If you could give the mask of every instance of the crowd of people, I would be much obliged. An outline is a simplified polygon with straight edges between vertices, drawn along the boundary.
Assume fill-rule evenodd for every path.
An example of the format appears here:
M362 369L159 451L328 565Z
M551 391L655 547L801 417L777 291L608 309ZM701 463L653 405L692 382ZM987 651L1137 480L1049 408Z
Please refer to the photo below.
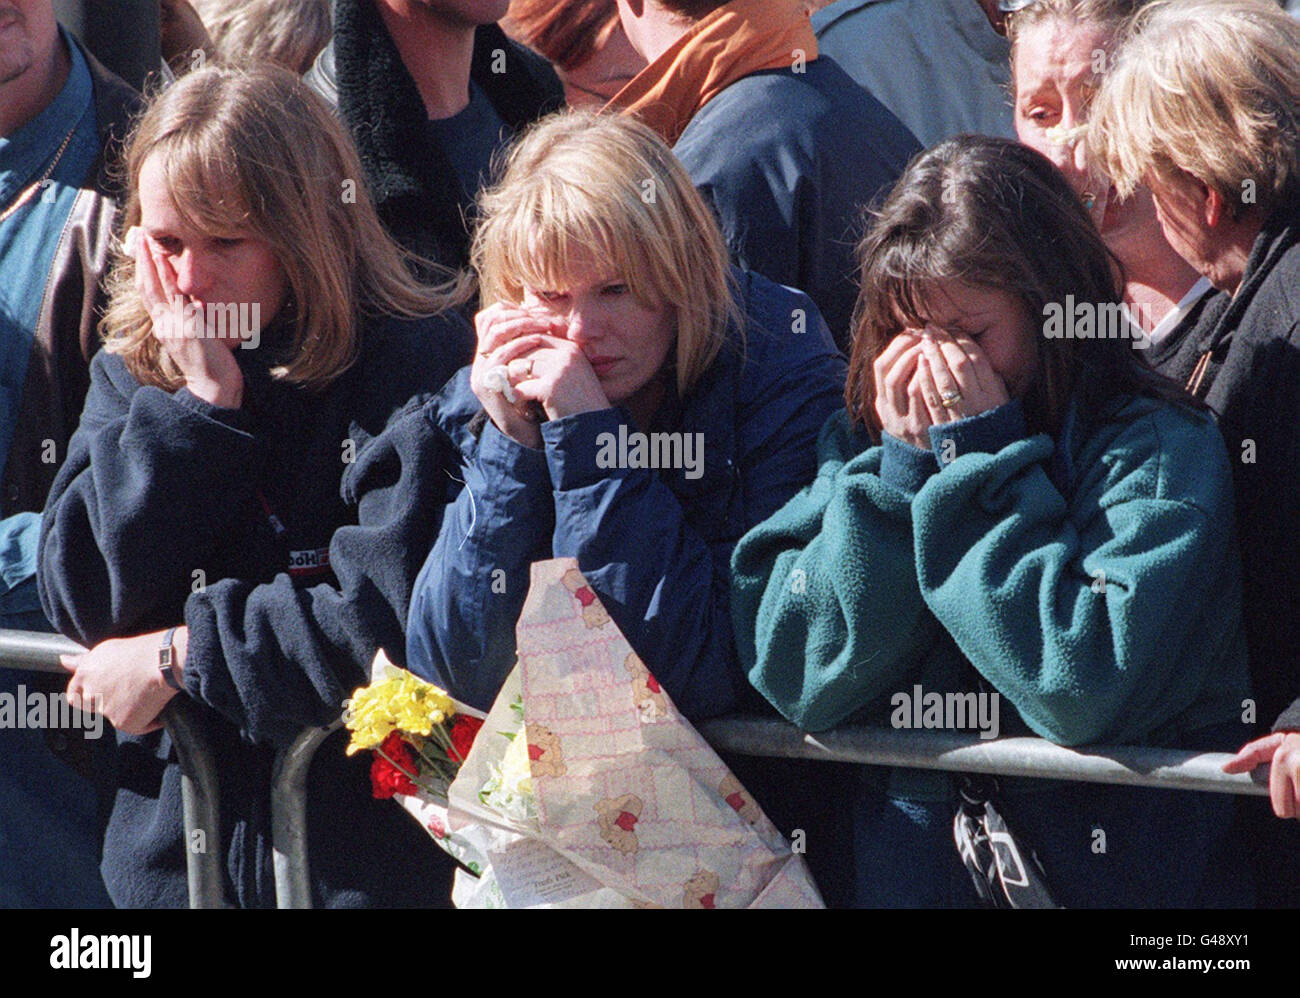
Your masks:
M1300 907L1300 17L1275 0L356 0L141 0L150 73L140 95L57 19L54 0L0 0L0 499L0 628L61 632L85 646L44 689L109 720L114 736L0 728L0 850L26 858L0 867L0 906L179 907L188 899L179 758L159 716L174 697L188 697L220 765L222 891L234 906L275 906L269 787L276 754L306 727L330 725L378 653L486 710L515 663L515 633L533 562L568 556L683 716L778 715L813 733L846 723L890 726L900 692L1000 698L1000 730L1069 746L1134 745L1231 754L1227 772L1263 774L1268 798L735 756L726 761L783 833L800 832L817 885L830 906ZM366 764L333 737L310 770L307 819L313 902L323 907L448 906L454 866L396 806L372 799ZM607 457L604 441L656 434L683 442L676 467ZM992 829L1009 836L1026 876L1014 882L980 854ZM0 692L40 685L33 675L0 669Z

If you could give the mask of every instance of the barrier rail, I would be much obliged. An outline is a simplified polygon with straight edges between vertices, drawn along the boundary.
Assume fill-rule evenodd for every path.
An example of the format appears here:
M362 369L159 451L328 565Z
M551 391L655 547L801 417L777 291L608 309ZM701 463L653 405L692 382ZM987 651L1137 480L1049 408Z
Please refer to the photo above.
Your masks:
M1259 767L1253 774L1225 774L1220 768L1232 755L1131 746L1093 746L1069 749L1039 738L1013 737L983 740L976 735L960 735L938 731L915 731L862 727L841 728L815 735L804 733L785 721L762 718L728 718L700 723L699 730L714 748L745 755L788 757L852 763L1151 787L1268 796L1267 767Z
M1228 775L1220 769L1228 754L1123 746L1062 747L1038 738L1017 737L982 740L976 735L854 727L807 735L785 721L766 718L725 718L701 723L698 729L715 749L746 755L802 758L826 761L1264 796L1268 796L1268 767L1263 765L1250 774ZM166 707L161 718L176 748L181 768L190 908L225 907L220 860L218 774L215 760L195 720L196 707L188 697L177 696ZM278 907L311 908L306 821L306 779L314 753L341 722L328 728L309 728L276 757L271 791L273 856ZM58 655L82 653L83 647L59 635L0 630L0 667L65 674Z

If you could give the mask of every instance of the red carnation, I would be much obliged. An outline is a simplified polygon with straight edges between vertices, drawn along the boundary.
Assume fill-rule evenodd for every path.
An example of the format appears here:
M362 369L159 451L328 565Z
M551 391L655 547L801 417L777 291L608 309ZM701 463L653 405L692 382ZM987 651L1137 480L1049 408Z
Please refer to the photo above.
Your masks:
M384 755L377 752L373 756L370 774L372 785L372 794L375 799L387 799L397 794L416 794L419 790L407 774L416 772L415 758L409 747L402 738L400 732L394 731L388 735L380 747Z
M447 751L452 762L463 763L467 757L476 736L483 723L481 719L466 715L457 715L450 732L452 747Z

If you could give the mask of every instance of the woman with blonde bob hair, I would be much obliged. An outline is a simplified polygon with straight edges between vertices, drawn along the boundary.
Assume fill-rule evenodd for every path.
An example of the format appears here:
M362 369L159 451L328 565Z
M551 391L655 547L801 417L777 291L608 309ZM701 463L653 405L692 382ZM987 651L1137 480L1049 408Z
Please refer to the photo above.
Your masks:
M317 96L285 69L265 67L246 71L213 68L193 73L154 99L127 144L127 235L113 271L103 350L94 358L85 410L44 511L39 580L43 606L58 629L92 649L68 660L70 703L98 706L119 732L119 767L102 868L110 895L118 906L184 906L186 879L177 756L158 719L172 696L188 696L221 768L222 842L225 900L241 906L275 906L269 819L264 804L276 751L306 726L331 723L381 647L401 661L406 604L419 560L432 542L445 477L440 450L407 446L408 423L393 419L410 401L437 390L470 354L470 330L449 307L454 295L416 285L357 180L362 171L347 136ZM335 745L322 750L307 786L313 902L337 906L446 903L446 880L433 875L421 831L371 798L366 768Z
M1236 772L1267 765L1273 813L1287 820L1300 815L1300 581L1300 294L1300 23L1266 0L1188 0L1153 3L1137 16L1095 103L1093 146L1122 193L1143 182L1151 189L1168 243L1225 294L1215 314L1182 339L1171 362L1162 365L1217 412L1233 461L1238 522L1245 562L1246 626L1258 703L1256 738L1244 746L1227 769ZM1247 803L1263 906L1300 906L1300 824L1277 821Z
M726 339L728 326L739 321L726 248L713 218L679 162L645 125L621 123L612 116L573 113L551 117L514 148L506 165L506 180L480 196L482 221L472 242L471 255L483 302L525 303L532 289L560 287L561 276L577 274L594 254L625 276L630 295L642 306L671 308L675 323L676 390L684 396L716 358Z
M687 715L706 716L733 708L744 680L736 669L726 607L727 560L733 541L809 478L816 426L835 407L845 370L816 308L805 295L731 268L717 223L671 151L649 127L622 117L573 111L542 120L513 147L500 183L482 194L472 254L480 283L477 358L440 393L435 416L461 450L465 481L417 583L408 635L410 667L475 705L487 707L514 662L514 626L525 597L531 561L571 555L640 655Z
M532 561L574 556L591 588L665 690L689 718L733 710L749 693L735 657L728 612L728 560L735 541L810 479L816 429L837 406L845 367L816 308L804 294L729 267L720 230L686 173L657 134L636 121L612 115L569 113L542 120L513 148L500 183L482 195L473 255L481 286L477 356L441 394L431 413L460 450L463 483L416 585L408 631L408 667L476 706L488 708L515 661L515 625L527 592Z

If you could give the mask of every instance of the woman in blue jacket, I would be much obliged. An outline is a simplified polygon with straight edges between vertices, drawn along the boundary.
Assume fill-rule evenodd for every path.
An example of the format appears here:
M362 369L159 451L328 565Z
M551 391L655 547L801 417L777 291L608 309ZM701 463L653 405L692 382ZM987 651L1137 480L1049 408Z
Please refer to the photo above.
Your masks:
M735 541L812 479L815 435L842 395L845 367L813 303L800 293L730 268L716 223L672 153L650 129L630 119L570 113L541 122L514 148L500 184L483 197L473 253L484 308L477 317L479 355L446 388L430 411L460 453L463 482L412 595L407 666L477 707L488 708L515 661L515 626L527 592L532 561L575 556L591 590L687 717L713 716L757 700L735 658L728 603L729 558ZM780 801L750 785L778 825L784 824ZM741 772L741 779L761 784L764 775Z
M450 509L412 597L408 666L476 706L488 708L514 662L514 628L527 591L531 562L571 555L619 627L686 715L703 718L735 708L748 685L734 658L727 599L728 560L733 542L812 478L815 434L842 394L844 366L814 305L800 293L730 269L717 226L667 147L644 125L608 116L575 113L548 118L515 147L500 185L486 194L472 252L485 308L476 316L479 355L442 392L433 413L462 454L465 486Z
M733 611L739 648L753 683L786 717L810 731L851 719L896 726L954 726L959 719L928 707L966 693L999 697L1000 711L982 710L983 733L1035 734L1061 744L1123 743L1224 750L1240 737L1247 688L1229 465L1220 434L1205 410L1142 364L1120 310L1118 273L1079 200L1044 157L1006 140L969 137L947 142L916 159L877 214L861 249L862 288L844 412L827 421L818 444L817 481L738 543L733 560ZM1066 906L1180 906L1241 901L1212 858L1226 833L1232 805L1228 796L1004 779L997 802L1022 848L1038 857L1055 901ZM853 800L859 904L870 905L960 905L978 900L952 845L957 778L937 772L867 770Z
M470 353L470 330L453 314L432 318L449 300L412 281L400 250L385 234L363 189L355 152L324 104L287 71L268 69L198 71L162 93L140 121L128 145L127 245L113 269L103 348L94 360L85 411L48 499L39 554L41 603L57 628L92 648L70 660L69 700L97 707L116 725L121 745L102 871L118 906L178 906L186 904L185 848L217 850L223 859L226 899L241 906L275 906L267 795L275 753L306 727L332 723L381 646L400 659L409 590L435 532L445 480L444 451L423 444L413 420L393 418L435 392ZM366 765L332 741L321 748L308 783L309 856L316 905L445 904L447 886L422 831L396 808L371 799ZM221 822L219 843L184 840L176 752L157 721L160 710L177 694L189 697L219 765Z

